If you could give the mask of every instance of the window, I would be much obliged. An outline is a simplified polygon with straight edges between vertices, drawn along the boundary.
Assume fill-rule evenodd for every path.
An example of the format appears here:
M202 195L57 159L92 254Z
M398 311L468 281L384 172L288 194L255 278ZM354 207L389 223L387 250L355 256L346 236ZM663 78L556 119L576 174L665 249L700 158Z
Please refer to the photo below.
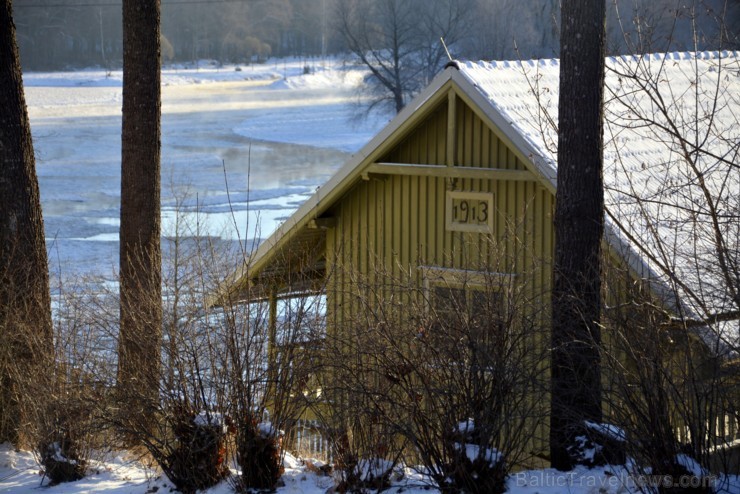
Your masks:
M440 344L453 345L464 345L490 350L504 343L505 299L506 289L503 281L510 279L509 275L437 268L425 268L425 282L428 304L428 314L435 340Z

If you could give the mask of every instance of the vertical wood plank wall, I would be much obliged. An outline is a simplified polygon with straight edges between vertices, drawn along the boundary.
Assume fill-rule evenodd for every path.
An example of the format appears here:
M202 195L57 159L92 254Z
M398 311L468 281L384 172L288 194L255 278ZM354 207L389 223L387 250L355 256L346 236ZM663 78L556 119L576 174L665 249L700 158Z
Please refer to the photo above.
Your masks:
M420 288L423 282L422 266L490 271L515 275L515 282L532 309L539 312L532 315L544 329L549 324L549 295L551 261L554 241L552 223L553 195L535 181L507 181L447 178L427 176L372 175L351 189L333 208L330 215L337 219L336 226L327 232L327 259L330 278L327 290L327 314L329 325L339 329L368 306L383 303L367 285L385 284L380 298L402 300L408 296L408 290L393 290L392 284L407 282ZM454 143L454 166L526 170L524 166L490 127L459 97L453 106L444 101L382 157L378 162L446 166L448 141ZM455 232L445 230L445 199L447 190L493 192L496 215L493 235L481 233ZM538 422L536 436L547 438L546 424ZM448 119L448 108L455 108L454 126ZM449 127L456 129L455 139L447 140ZM532 398L542 400L542 393L537 393Z

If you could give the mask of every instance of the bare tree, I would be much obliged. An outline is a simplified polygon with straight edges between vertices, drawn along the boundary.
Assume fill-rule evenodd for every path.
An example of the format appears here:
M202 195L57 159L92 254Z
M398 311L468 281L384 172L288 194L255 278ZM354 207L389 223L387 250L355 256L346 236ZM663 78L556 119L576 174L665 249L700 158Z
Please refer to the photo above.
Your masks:
M552 364L550 453L553 466L566 471L574 465L569 451L585 419L601 422L600 318L601 302L601 246L604 228L603 173L603 104L605 37L605 2L584 2L572 0L562 2L558 147L557 160L558 164L555 227L554 278L552 300Z
M338 11L340 30L345 38L349 48L371 72L373 92L376 94L370 107L387 102L398 112L404 107L409 95L418 91L418 71L408 65L408 59L414 56L418 47L413 37L413 25L417 21L411 3L394 0L384 0L374 3L356 0L351 2L340 2Z
M120 294L119 385L130 406L129 412L132 419L145 425L158 401L160 370L160 346L162 330L160 219L160 91L160 0L127 0L123 2L124 54L120 234Z
M21 434L30 392L23 384L31 376L41 379L37 370L45 368L48 360L52 358L52 330L48 270L43 221L31 134L23 88L20 60L16 43L11 1L5 0L0 9L0 105L3 109L0 115L0 239L0 340L3 346L0 355L0 441L10 441L17 444L24 439Z
M671 474L682 472L675 458L679 450L708 469L727 471L729 455L725 445L737 437L738 410L737 368L730 357L740 352L740 258L738 254L740 207L738 199L740 147L737 135L740 86L735 75L740 68L740 61L734 52L633 56L611 62L606 75L620 84L609 84L606 119L607 141L614 150L612 165L623 179L607 188L609 218L654 271L649 278L654 292L661 295L656 302L643 300L630 306L630 311L651 312L652 327L635 329L635 320L622 315L615 333L621 340L621 350L636 363L627 368L619 389L624 398L623 420L653 446L640 452L645 467ZM660 396L666 410L646 410L644 400L630 395L639 385L645 395ZM639 160L626 149L639 141L644 152ZM660 339L660 345L647 345L644 334ZM636 423L634 417L650 418Z
M370 92L370 108L380 105L388 105L398 113L416 93L427 84L447 60L447 55L439 39L443 36L448 44L453 44L461 38L469 10L467 0L423 2L402 0L383 0L377 1L353 0L349 2L339 2L337 11L338 27L350 51L369 69L368 88Z
M733 109L738 107L737 84L730 74L735 74L740 63L734 53L726 57L719 52L695 55L679 63L670 56L641 56L618 61L610 67L610 76L618 79L622 84L610 86L610 103L607 120L610 141L618 144L625 136L651 143L650 152L662 159L649 163L639 163L627 155L617 154L614 165L625 179L607 190L610 196L609 217L637 247L670 288L669 306L675 309L673 324L709 330L716 351L738 350L738 321L740 317L740 259L738 249L740 206L736 192L739 185L738 162L740 150L735 129L740 122Z

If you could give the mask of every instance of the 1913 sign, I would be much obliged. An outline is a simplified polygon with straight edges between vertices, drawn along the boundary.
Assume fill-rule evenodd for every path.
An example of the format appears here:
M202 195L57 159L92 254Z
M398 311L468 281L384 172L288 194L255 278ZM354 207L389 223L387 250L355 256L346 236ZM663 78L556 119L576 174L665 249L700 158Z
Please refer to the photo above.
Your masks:
M446 202L446 229L452 231L476 232L493 233L493 220L494 216L493 201L493 194L489 192L479 192L447 191Z

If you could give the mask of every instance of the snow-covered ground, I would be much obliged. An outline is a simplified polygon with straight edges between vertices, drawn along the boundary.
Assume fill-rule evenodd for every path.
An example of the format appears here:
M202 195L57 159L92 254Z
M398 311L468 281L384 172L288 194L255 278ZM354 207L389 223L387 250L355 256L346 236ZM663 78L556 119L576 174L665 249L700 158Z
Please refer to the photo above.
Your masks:
M193 214L197 209L202 234L240 240L265 237L340 166L352 152L356 151L389 120L390 114L357 120L357 89L365 72L340 60L320 61L281 61L237 68L202 61L197 68L171 67L162 71L162 159L163 235L173 235L175 213ZM117 265L120 185L121 72L88 70L64 73L25 73L24 82L35 148L51 269L62 275L89 274L111 276Z
M18 493L33 492L41 489L56 494L99 493L128 494L144 494L156 492L171 492L174 488L168 480L157 471L132 458L121 455L108 455L103 460L92 462L87 476L79 481L48 487L48 479L45 479L32 455L26 452L15 452L7 445L0 445L0 493ZM305 468L303 462L288 454L285 461L284 487L277 491L281 493L322 494L334 484L331 478L318 476ZM227 480L208 490L208 494L230 494L234 492Z
M7 445L0 445L0 493L17 493L34 492L42 489L54 494L98 493L131 494L147 494L155 492L170 492L173 486L161 473L126 455L108 455L91 463L87 477L79 481L49 487L32 455L27 452L17 452ZM512 473L507 482L507 492L514 494L624 494L640 491L635 488L635 478L618 468L602 467L593 469L579 468L570 472L560 472L550 469ZM325 494L335 483L330 476L320 475L303 460L287 454L284 462L285 472L282 478L284 485L277 489L277 494ZM430 487L429 482L413 470L407 469L395 475L394 487L384 492L414 494L433 494L438 491ZM714 481L719 494L740 494L740 482L736 476L730 482L726 479ZM206 494L232 494L233 490L227 480L206 491Z

